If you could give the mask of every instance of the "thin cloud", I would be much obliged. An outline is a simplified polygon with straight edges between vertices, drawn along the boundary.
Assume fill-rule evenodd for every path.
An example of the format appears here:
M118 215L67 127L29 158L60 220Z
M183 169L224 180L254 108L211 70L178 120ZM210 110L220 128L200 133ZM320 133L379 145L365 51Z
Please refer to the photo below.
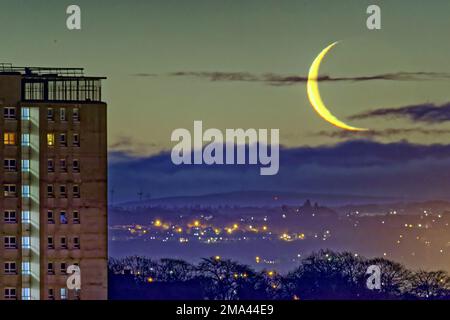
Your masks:
M300 83L304 83L309 79L305 76L291 75L283 75L271 73L259 74L254 74L246 72L225 72L215 71L211 72L207 71L179 71L168 74L169 76L180 77L193 77L205 79L211 81L224 81L259 82L275 86L283 86L294 85ZM355 82L381 80L396 81L411 81L434 80L439 79L441 80L450 79L450 74L446 73L426 72L399 72L395 73L389 73L365 76L345 77L331 77L327 75L319 76L318 81L328 81L330 82L345 81Z
M416 134L428 136L436 136L444 134L450 134L450 129L435 129L413 128L390 128L392 129L377 130L373 130L357 132L352 132L344 130L328 131L320 131L314 135L320 136L343 139L350 138L356 138L354 137L371 139L372 138L386 138L394 136L406 136Z
M121 153L126 154L133 157L146 155L163 149L163 147L155 143L147 143L141 142L129 136L120 136L115 138L113 142L109 144L108 148L110 152L116 152L117 154Z
M410 120L415 122L436 123L441 123L445 122L450 121L450 102L441 105L437 105L432 103L427 103L415 105L411 105L397 108L385 108L373 110L351 116L350 119L367 119L376 117L397 118L406 118Z

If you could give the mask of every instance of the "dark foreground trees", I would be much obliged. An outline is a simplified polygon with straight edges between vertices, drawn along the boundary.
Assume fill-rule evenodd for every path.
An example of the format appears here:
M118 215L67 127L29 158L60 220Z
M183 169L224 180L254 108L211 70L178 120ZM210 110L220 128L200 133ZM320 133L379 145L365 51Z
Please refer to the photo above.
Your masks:
M258 272L247 266L234 261L215 257L204 259L195 266L182 260L164 259L157 261L137 256L120 259L110 259L109 266L110 299L208 299L212 300L293 299L450 299L450 277L445 271L410 271L400 264L386 259L366 259L348 252L338 253L326 250L312 254L303 260L297 269L285 275L278 274L274 271L264 270ZM381 289L369 290L366 283L368 276L365 271L373 264L381 269Z

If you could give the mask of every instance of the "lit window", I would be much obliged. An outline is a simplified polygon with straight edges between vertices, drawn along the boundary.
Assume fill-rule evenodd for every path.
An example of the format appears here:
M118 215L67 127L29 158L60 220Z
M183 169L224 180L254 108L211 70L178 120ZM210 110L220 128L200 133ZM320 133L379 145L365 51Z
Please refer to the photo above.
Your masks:
M22 248L25 249L31 249L31 238L27 236L23 236L25 237L22 237Z
M60 121L64 121L68 120L66 118L66 109L64 108L60 108Z
M50 146L54 146L55 144L55 135L52 133L48 133L47 136L47 145Z
M52 108L48 108L47 111L47 120L49 121L53 121L54 119L54 115L53 110Z
M30 211L22 211L22 223L30 223L31 221Z
M4 159L4 167L5 171L14 172L17 170L16 165L16 160L14 159Z
M73 145L76 146L80 146L79 134L75 133L73 135Z
M67 300L67 288L61 288L60 290L60 294L61 300Z
M28 185L22 185L22 197L25 198L29 198L30 196L30 186Z
M61 211L60 214L60 224L67 224L68 222L67 216L65 211Z
M30 146L30 134L22 134L22 146Z
M17 299L16 292L16 288L5 288L4 291L4 299L9 300L13 300Z
M22 120L30 120L30 109L27 107L22 107L21 112L21 116Z
M31 300L31 289L29 288L22 288L22 300Z
M24 159L26 160L21 160L21 168L22 172L29 172L30 170L30 160Z
M4 222L7 223L15 223L17 222L16 215L16 211L12 210L5 210L4 213Z
M16 262L5 262L4 265L4 270L5 274L17 274Z
M4 145L15 145L16 141L16 135L15 133L11 133L5 132L4 135Z
M26 261L27 262L22 262L22 275L31 275L31 273L30 262Z
M16 109L13 107L5 107L4 110L4 119L16 119Z
M4 247L7 249L16 249L17 247L16 237L14 236L5 236L4 239Z
M16 197L17 195L16 185L14 184L5 184L4 187L4 196L7 197Z

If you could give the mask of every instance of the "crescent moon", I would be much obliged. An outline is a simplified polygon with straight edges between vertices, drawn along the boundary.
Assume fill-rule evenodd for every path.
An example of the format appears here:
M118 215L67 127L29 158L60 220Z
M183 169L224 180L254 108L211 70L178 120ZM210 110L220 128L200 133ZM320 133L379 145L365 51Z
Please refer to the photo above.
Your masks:
M335 117L324 104L321 98L318 85L319 69L321 63L325 56L338 42L335 42L330 45L321 51L319 55L315 59L312 64L309 70L308 78L307 83L307 92L309 100L312 106L317 113L324 119L335 126L345 130L354 131L366 131L370 129L354 127L347 124Z

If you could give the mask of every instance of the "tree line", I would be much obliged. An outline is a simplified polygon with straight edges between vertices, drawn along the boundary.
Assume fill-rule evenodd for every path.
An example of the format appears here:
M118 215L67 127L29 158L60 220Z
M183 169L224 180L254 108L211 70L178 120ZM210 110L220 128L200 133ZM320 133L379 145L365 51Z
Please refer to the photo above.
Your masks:
M296 269L284 275L271 270L256 271L247 265L231 260L218 257L204 258L197 265L176 259L162 259L157 261L143 256L133 256L117 259L113 258L109 259L110 288L110 298L125 298L119 291L126 291L127 298L188 299L230 300L273 299L284 300L299 299L303 300L322 299L407 299L411 300L422 299L450 299L450 275L444 271L411 270L399 263L383 258L366 259L349 252L336 252L328 250L321 250L310 255L302 260ZM381 269L381 288L370 290L367 286L367 268L373 264ZM119 282L125 278L132 282Z

